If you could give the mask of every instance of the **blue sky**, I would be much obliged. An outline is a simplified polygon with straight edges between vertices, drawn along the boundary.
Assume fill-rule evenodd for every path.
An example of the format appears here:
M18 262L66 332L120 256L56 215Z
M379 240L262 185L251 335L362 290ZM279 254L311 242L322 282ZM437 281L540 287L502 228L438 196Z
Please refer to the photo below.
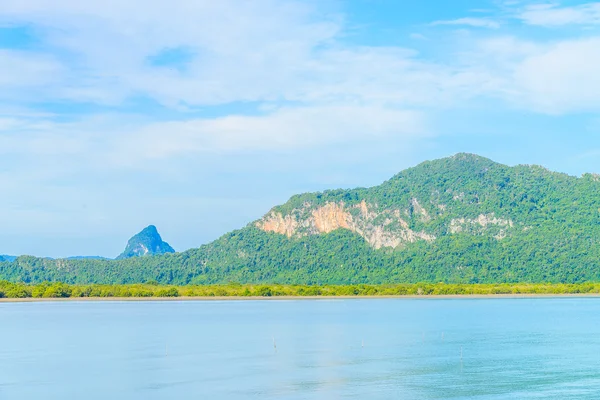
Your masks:
M43 0L2 0L0 8L0 253L48 256L95 255L116 256L130 236L149 224L156 224L165 239L178 250L195 247L254 220L295 193L341 187L372 186L421 161L463 152L474 152L508 164L538 164L566 173L600 172L600 24L600 2L474 1L310 0L302 1L274 0L232 1L176 0L171 2Z

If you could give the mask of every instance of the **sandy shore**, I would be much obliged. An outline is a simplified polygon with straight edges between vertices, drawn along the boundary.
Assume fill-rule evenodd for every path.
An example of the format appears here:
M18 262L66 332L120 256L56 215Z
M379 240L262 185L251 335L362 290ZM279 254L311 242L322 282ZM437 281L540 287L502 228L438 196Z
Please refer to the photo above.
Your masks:
M469 295L409 295L387 296L273 296L269 297L255 296L234 296L180 297L85 297L63 298L0 298L0 303L46 302L93 302L97 301L122 302L134 302L195 301L245 301L249 300L272 301L295 300L328 300L369 299L481 299L493 299L504 298L508 299L535 298L600 298L600 294L594 293L588 293L584 294L491 294L487 295L483 294Z

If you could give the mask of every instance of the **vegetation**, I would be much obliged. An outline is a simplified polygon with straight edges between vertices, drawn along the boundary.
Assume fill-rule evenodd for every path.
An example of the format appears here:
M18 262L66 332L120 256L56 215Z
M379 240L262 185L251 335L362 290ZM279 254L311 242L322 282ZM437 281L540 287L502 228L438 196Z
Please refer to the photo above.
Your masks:
M129 240L125 249L117 258L121 259L151 255L170 253L174 253L175 251L169 244L163 241L155 226L154 225L150 225L134 236Z
M119 298L142 297L154 297L158 298L173 297L272 297L293 296L300 297L339 296L400 296L445 295L554 294L600 294L600 283L570 284L449 284L440 283L434 284L423 283L417 284L383 285L328 285L318 286L296 285L242 285L238 284L214 285L164 286L153 283L125 285L69 285L62 283L44 283L33 285L0 281L0 298L100 298L111 297Z
M0 262L0 279L35 284L50 281L79 285L94 284L133 284L152 281L165 285L211 285L238 282L256 287L261 284L318 286L327 285L401 284L422 282L454 284L549 283L579 284L587 282L600 282L600 177L589 174L577 178L535 166L508 167L474 155L460 154L453 157L428 162L404 171L377 187L298 195L272 211L286 215L294 215L302 225L311 214L311 208L333 202L346 204L347 208L365 201L383 213L398 210L410 230L433 236L435 240L406 241L397 247L376 249L357 233L341 228L328 233L288 236L263 231L253 223L244 228L227 234L212 243L182 253L114 260L54 260L23 256L11 262ZM383 231L397 234L407 227L391 224L385 227L383 221L375 219ZM482 216L501 219L505 224L476 222ZM425 219L414 198L429 217Z

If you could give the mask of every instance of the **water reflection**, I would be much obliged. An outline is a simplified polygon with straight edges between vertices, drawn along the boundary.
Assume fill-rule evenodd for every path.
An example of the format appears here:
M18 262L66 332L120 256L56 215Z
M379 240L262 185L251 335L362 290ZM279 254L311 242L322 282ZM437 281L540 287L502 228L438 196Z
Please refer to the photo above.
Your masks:
M253 399L391 399L532 399L536 398L579 399L596 399L600 397L600 337L597 333L600 315L600 299L581 298L529 299L458 299L438 300L382 299L323 301L130 302L116 303L0 303L0 399L52 399L84 397L88 399Z

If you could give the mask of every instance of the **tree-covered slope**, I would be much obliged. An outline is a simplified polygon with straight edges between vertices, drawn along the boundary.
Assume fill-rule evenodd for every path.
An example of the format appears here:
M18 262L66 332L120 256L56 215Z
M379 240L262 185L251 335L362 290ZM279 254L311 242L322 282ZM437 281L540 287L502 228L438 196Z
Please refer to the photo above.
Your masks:
M72 283L129 283L153 280L172 284L246 282L322 284L438 282L461 283L534 282L567 282L600 281L600 179L591 173L579 178L552 172L537 166L508 167L474 155L459 154L452 157L423 163L400 173L379 186L349 190L337 190L293 196L286 204L274 208L262 218L207 245L181 253L121 260L54 260L20 257L14 263L0 262L0 278L16 281L35 282L54 280Z

